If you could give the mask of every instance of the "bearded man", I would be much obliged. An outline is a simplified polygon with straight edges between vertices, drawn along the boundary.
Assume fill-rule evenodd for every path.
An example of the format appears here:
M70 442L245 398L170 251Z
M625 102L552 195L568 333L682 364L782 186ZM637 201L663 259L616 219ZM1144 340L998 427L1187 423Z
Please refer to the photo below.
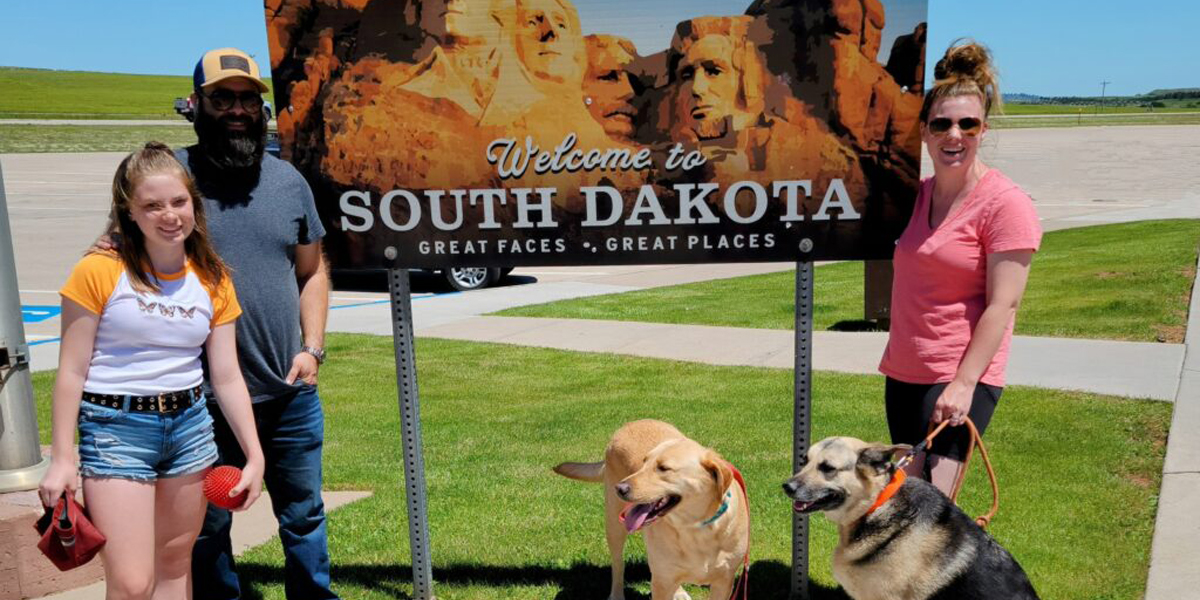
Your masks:
M284 580L287 597L320 600L338 597L331 591L324 506L321 498L323 413L316 386L319 368L325 357L323 346L330 285L320 243L324 233L308 183L291 165L264 152L267 129L261 94L268 91L252 58L238 49L224 48L205 53L194 70L195 128L199 144L177 151L176 156L191 171L204 197L210 238L218 254L230 266L238 298L244 312L237 324L238 357L251 395L258 433L266 459L265 477L285 556ZM193 597L209 600L233 599L242 597L230 540L231 512L211 505L193 552ZM215 400L209 402L221 464L243 464L241 450Z

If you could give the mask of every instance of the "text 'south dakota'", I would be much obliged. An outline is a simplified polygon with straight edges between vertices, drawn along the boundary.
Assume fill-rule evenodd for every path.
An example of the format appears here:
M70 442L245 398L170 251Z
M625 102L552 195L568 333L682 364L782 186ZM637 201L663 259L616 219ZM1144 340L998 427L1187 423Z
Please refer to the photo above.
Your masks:
M811 180L774 181L770 190L755 181L741 181L722 190L717 183L677 184L671 187L679 198L677 212L668 215L652 185L642 185L626 199L617 188L606 186L589 186L578 189L585 201L585 211L581 226L587 228L612 226L620 223L626 226L719 224L722 220L720 214L730 222L745 225L760 222L772 202L784 202L785 210L779 218L780 222L827 221L836 216L838 220L860 220L841 179L833 179L824 191L819 208L810 215L801 211L804 201L814 196ZM403 232L415 230L427 217L436 230L455 231L465 228L465 208L482 207L482 220L470 225L484 231L509 227L513 229L552 229L560 226L553 209L557 188L515 188L511 189L470 189L410 191L401 189L389 191L376 200L369 191L344 191L339 201L341 229L351 232L364 232L375 228L377 221L389 230ZM500 220L505 206L514 206L516 218L510 222ZM720 199L715 210L709 203L713 197ZM751 200L739 207L739 199Z

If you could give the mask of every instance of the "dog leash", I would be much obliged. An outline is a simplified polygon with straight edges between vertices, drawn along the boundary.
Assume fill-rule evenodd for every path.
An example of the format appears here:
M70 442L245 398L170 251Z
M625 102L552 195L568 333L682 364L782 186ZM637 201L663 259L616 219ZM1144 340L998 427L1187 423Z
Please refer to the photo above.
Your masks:
M971 435L971 442L968 446L962 467L949 495L951 501L957 503L957 498L965 479L972 455L974 446L978 446L990 481L993 493L993 502L987 513L976 518L975 522L985 529L997 512L999 507L999 493L997 479L985 446L974 423L970 418L966 417L964 421ZM943 421L935 426L931 424L927 437L914 447L896 463L897 472L902 472L903 467L910 463L915 455L922 451L928 452L932 447L933 439L949 425L949 421Z
M726 461L726 464L730 469L735 479L741 488L745 502L745 508L747 519L747 546L744 558L742 572L739 577L732 590L730 600L735 600L740 597L743 600L748 600L748 584L750 561L750 539L751 529L749 499L748 493L744 479L741 473L733 464Z

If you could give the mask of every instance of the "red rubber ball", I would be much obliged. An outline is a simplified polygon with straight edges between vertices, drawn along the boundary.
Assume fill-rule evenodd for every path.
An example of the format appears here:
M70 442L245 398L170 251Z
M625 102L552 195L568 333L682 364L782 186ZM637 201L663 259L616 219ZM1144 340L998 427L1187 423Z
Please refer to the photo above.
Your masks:
M203 488L204 495L211 503L221 508L230 509L240 507L248 496L248 490L243 491L235 497L229 497L229 492L236 486L242 475L241 469L231 466L218 466L210 471L205 478Z

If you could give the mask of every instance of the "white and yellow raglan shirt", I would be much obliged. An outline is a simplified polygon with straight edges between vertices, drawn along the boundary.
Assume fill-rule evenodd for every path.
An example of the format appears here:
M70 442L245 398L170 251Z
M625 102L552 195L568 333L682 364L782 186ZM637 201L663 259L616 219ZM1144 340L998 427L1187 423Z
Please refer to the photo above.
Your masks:
M216 286L206 284L188 264L181 272L170 274L153 273L161 289L159 293L135 291L118 257L112 253L94 253L86 256L77 263L59 294L101 317L83 391L98 394L147 395L186 390L201 384L203 377L200 354L213 327L234 321L241 313L231 278L226 277Z

